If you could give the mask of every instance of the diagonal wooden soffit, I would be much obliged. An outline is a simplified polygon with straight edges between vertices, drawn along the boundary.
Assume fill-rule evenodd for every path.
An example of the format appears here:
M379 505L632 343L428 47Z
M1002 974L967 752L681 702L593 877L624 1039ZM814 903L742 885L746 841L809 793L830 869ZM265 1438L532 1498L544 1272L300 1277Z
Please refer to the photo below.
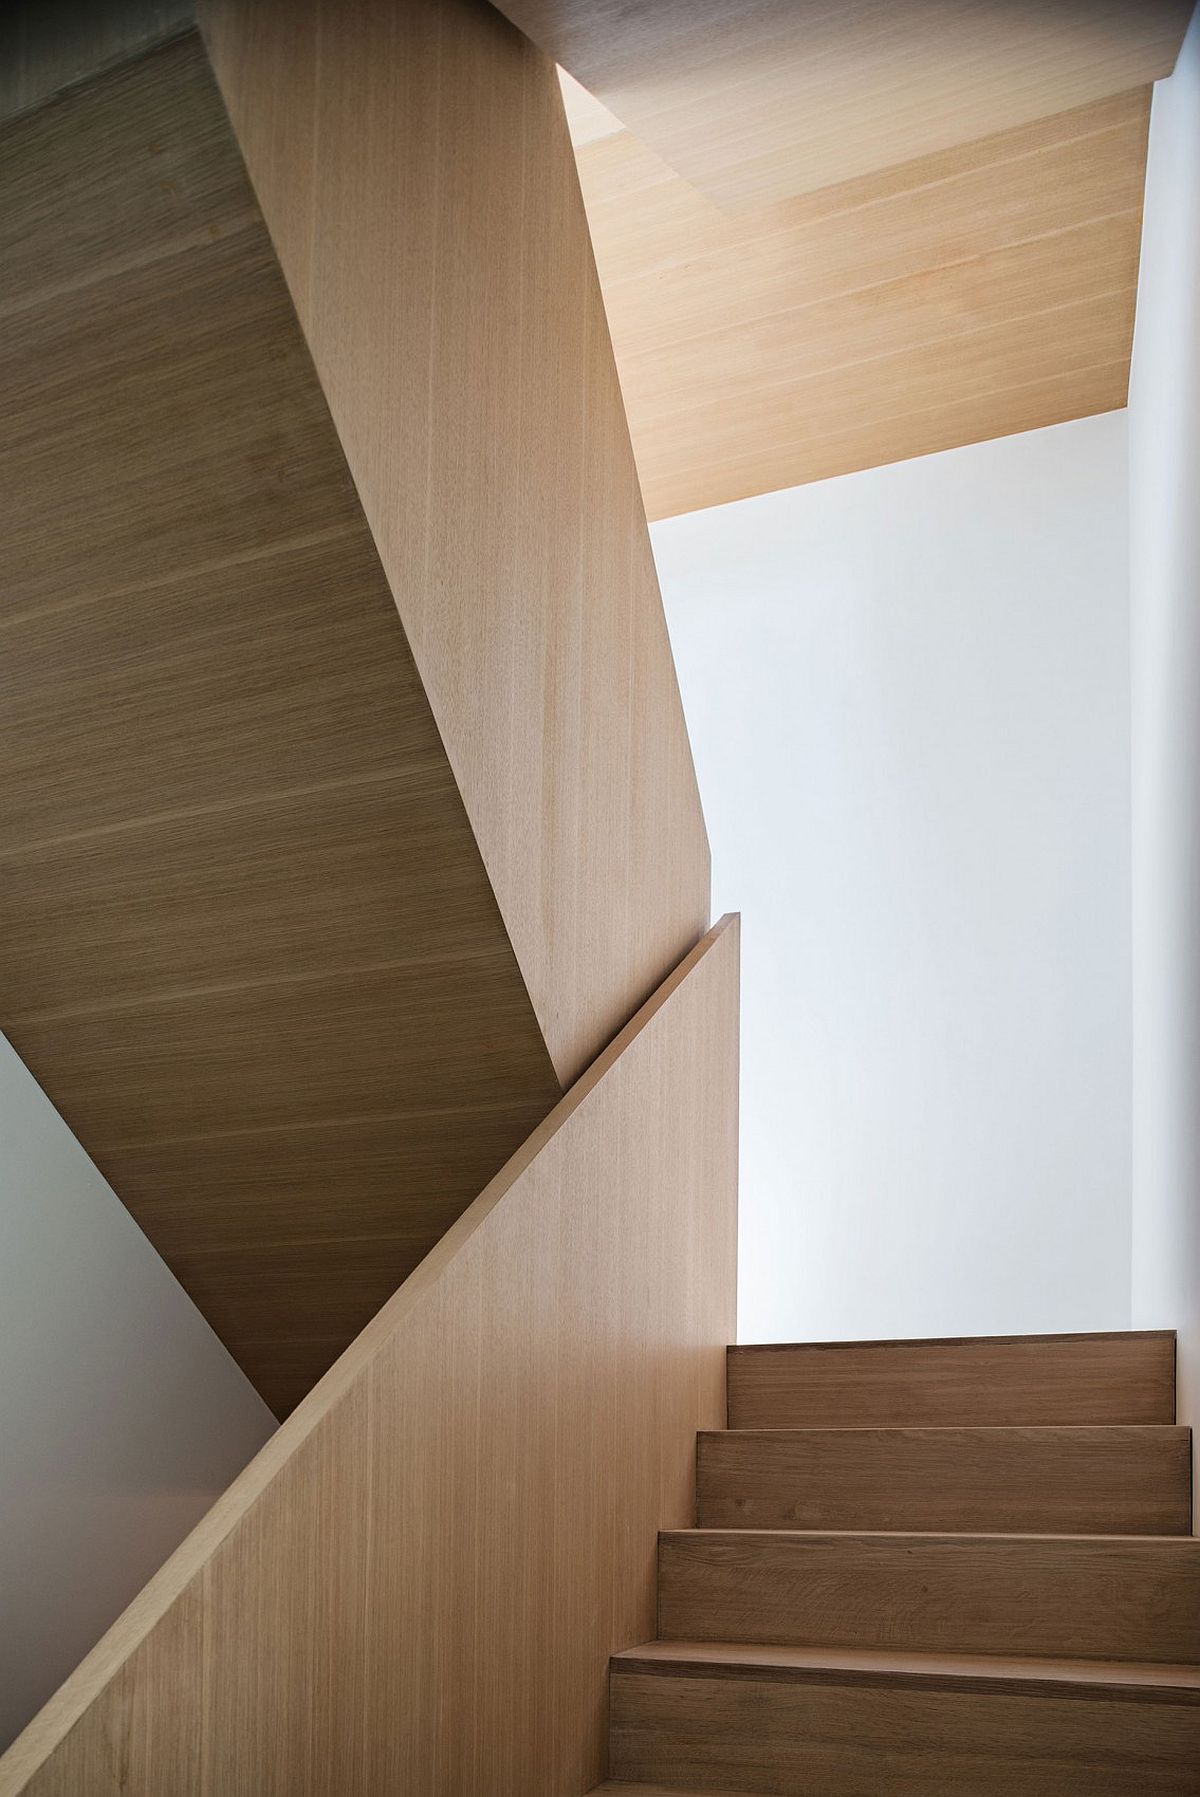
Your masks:
M503 10L561 64L578 164L648 515L663 516L1124 405L1126 398L1139 245L1150 83L1170 73L1192 5L1179 0L717 0L503 0Z
M199 9L117 4L76 20L50 7L0 21L0 493L0 772L0 1027L266 1400L281 1416L301 1398L707 927L709 851L554 68L482 0L209 0Z

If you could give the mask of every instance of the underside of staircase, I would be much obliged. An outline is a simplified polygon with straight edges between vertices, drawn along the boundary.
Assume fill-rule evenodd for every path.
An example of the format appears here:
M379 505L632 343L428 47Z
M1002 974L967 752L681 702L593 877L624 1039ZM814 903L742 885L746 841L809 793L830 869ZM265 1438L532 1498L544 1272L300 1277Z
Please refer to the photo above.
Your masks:
M1191 1535L1191 1431L1175 1426L1174 1339L1168 1332L910 1342L735 1347L728 1354L729 1429L698 1436L696 1527L659 1537L657 1639L613 1657L610 1672L610 1781L598 1788L610 1797L726 1792L745 1797L1002 1797L1177 1797L1200 1791L1200 1541Z

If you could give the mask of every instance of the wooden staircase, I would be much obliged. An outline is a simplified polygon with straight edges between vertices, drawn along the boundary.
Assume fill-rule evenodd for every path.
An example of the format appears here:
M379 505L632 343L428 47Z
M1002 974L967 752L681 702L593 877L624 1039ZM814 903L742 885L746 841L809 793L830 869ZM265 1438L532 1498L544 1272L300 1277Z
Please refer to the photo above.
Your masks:
M697 1527L660 1536L658 1639L613 1657L610 1673L610 1773L605 1797L651 1797L719 1791L746 1797L881 1797L1179 1797L1200 1792L1200 1541L1191 1535L1191 1432L1175 1426L1174 1337L1160 1333L730 1348L728 1356L729 1429L697 1438Z

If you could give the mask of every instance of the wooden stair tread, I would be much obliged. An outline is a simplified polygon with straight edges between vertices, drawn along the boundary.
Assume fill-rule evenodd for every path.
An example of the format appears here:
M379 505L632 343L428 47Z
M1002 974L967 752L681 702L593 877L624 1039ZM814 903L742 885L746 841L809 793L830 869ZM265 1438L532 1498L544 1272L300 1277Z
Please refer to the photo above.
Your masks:
M722 1527L1024 1531L1054 1533L1189 1534L1191 1523L1191 1438L1189 1429L1172 1425L1055 1425L809 1427L702 1432L697 1443L697 1521L704 1526Z
M1000 1687L1034 1693L1066 1685L1078 1690L1091 1688L1108 1696L1123 1689L1142 1697L1161 1692L1175 1701L1200 1703L1200 1665L969 1654L919 1653L904 1650L795 1647L741 1643L664 1641L658 1639L613 1655L612 1671L732 1677L742 1676L827 1679L838 1682L952 1683L966 1687Z

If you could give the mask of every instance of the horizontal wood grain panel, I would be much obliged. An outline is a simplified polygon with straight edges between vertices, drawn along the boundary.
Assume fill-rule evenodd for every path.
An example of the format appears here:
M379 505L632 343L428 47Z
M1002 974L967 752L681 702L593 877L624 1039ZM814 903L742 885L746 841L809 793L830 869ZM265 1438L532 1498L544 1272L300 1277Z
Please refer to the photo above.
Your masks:
M236 771L222 755L194 765L179 761L177 787L166 773L153 795L175 806L152 816L81 831L0 855L7 939L1 949L5 1015L15 1020L30 1011L88 1014L163 993L345 972L348 957L367 967L402 956L416 962L443 956L449 936L483 954L492 950L498 920L480 883L478 855L443 755L427 741L379 772L238 795L206 806L179 807L180 787L223 774L233 783ZM269 761L276 741L261 707L240 769L248 776L256 752ZM349 764L359 743L381 745L377 728L338 731L338 747ZM334 671L325 668L319 694L337 708ZM296 752L316 772L316 734ZM372 678L364 678L362 724L370 720ZM174 747L180 740L179 720L163 707ZM287 779L283 764L263 767L261 778ZM263 677L262 662L246 671L251 691ZM103 796L118 802L122 794L103 779ZM52 803L51 765L41 799ZM228 742L245 741L231 718ZM344 695L352 700L355 678L349 672Z
M729 918L708 936L545 1121L303 1402L0 1763L0 1793L99 1797L338 1791L340 1797L446 1790L468 1797L555 1797L592 1788L605 1767L604 1683L609 1656L653 1629L655 1531L688 1518L695 1432L723 1416L724 1348L733 1325L736 1228L737 922Z
M561 1090L202 45L194 34L4 127L0 212L10 233L4 287L0 642L8 683L0 739L6 798L0 848L0 1026L143 1226L277 1410L295 1403L555 1101Z
M831 7L822 0L747 0L735 7L689 5L686 0L502 0L505 12L691 185L728 210L751 209L878 171L1149 83L1171 72L1190 14L1189 0L1119 0L1111 5L981 6L970 0L910 0L902 7L878 0Z
M1192 1663L1200 1661L1200 1541L1187 1537L1093 1537L692 1531L665 1534L660 1543L659 1636L670 1639L907 1649L925 1652L1038 1655Z
M1029 318L1136 286L1141 220L1140 210L1131 210L871 287L799 304L790 312L775 312L768 321L737 322L675 340L672 345L625 356L623 364L624 389L633 408L653 408L660 420L690 409L689 396L715 359L740 397L841 371L892 353L897 346L912 348Z
M6 613L17 615L79 597L104 595L295 539L308 540L354 521L353 484L335 456L327 412L261 224L61 293L6 318L0 340L0 374L6 397L0 468L5 495ZM46 180L70 180L69 166L45 165ZM53 107L64 118L76 110L73 96ZM124 105L128 81L115 83L114 104ZM168 50L146 60L153 66L180 53ZM19 120L4 135L19 138L27 121ZM5 161L24 167L25 146Z
M275 1128L230 1130L105 1147L100 1155L105 1174L126 1199L168 1262L202 1246L215 1253L265 1248L289 1240L330 1245L346 1233L348 1215L361 1235L370 1238L413 1232L414 1239L441 1235L463 1189L481 1190L492 1170L510 1154L514 1130L523 1141L540 1118L502 1101L486 1107L468 1105L329 1118ZM194 1170L200 1156L210 1177L198 1187ZM404 1159L398 1160L397 1141L403 1135Z
M95 1011L71 1010L5 1020L5 1032L36 1078L53 1080L54 1099L65 1119L100 1161L107 1146L151 1142L185 1133L198 1138L231 1130L258 1131L359 1114L399 1114L399 1099L418 1112L436 1108L449 1097L462 1112L492 1103L529 1103L530 1051L520 1032L525 1006L513 965L489 957L445 957L377 964L319 976L299 969L293 977L193 991L159 993L151 1000Z
M655 422L650 445L673 471L661 488L647 481L647 506L652 516L663 516L703 492L711 504L792 483L802 455L813 479L973 441L972 423L984 438L1045 425L1119 405L1126 397L1135 290L1131 287L1097 302L1086 301L1038 316L1035 328L1025 319L884 357L722 404L714 403ZM750 445L744 453L717 463L714 453L721 440L724 419L730 435ZM1010 387L1016 357L1026 378ZM756 414L764 426L757 438L752 429Z
M1065 1427L837 1428L734 1430L701 1435L697 1453L697 1521L702 1528L921 1530L1034 1533L1189 1534L1191 1514L1191 1432L1174 1426Z
M1048 1680L1039 1687L1031 1671L1022 1688L982 1680L926 1682L840 1679L833 1670L820 1679L741 1667L730 1677L718 1666L636 1670L618 1658L612 1675L612 1770L623 1778L672 1780L710 1789L742 1788L780 1796L818 1789L823 1797L863 1797L879 1788L880 1769L886 1766L886 1791L912 1797L1008 1797L1018 1788L1022 1797L1121 1797L1135 1789L1152 1797L1182 1797L1193 1788L1200 1747L1200 1702L1191 1688L1175 1692Z
M577 158L648 511L660 516L1124 404L1131 338L1149 97L1140 89L747 215L730 217L699 195L628 131L579 144ZM1086 360L1062 353L1054 308L1069 307L1091 352ZM915 354L917 391L889 388L871 404L875 367L906 369ZM945 345L957 352L940 378L935 363ZM934 359L933 374L920 379L921 351Z
M1079 1424L1167 1424L1175 1421L1175 1337L1170 1331L932 1340L731 1346L728 1357L729 1423L732 1429L782 1429L829 1426L901 1426Z
M861 422L847 430L833 430L819 437L796 436L790 426L776 441L765 435L761 446L721 461L706 461L698 467L686 462L647 495L657 517L779 489L791 484L802 454L807 479L822 479L1009 434L1051 426L1070 418L1089 416L1125 406L1128 394L1129 364L1127 357L1012 388L943 403L936 401L917 411Z

